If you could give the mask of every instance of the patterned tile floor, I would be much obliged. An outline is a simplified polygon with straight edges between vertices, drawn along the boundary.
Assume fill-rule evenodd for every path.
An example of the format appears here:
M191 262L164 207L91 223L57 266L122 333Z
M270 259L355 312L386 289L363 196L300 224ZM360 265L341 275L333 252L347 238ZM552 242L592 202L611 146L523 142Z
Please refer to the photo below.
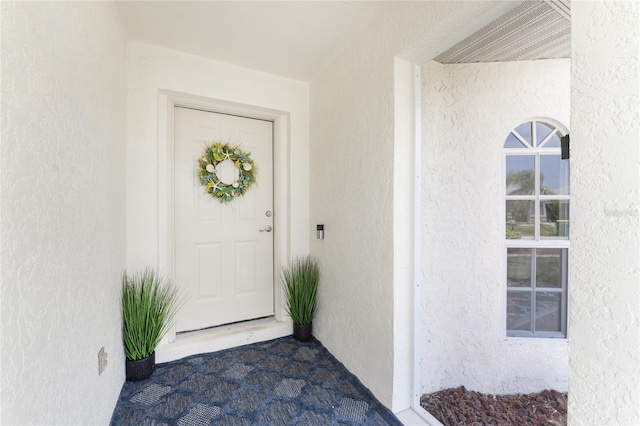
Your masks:
M196 355L180 360L158 365L152 377L142 382L125 382L110 425L177 425L181 426L224 425L401 425L397 418L372 395L369 390L324 348L321 343L313 338L307 342L299 342L290 337L278 339L212 353Z

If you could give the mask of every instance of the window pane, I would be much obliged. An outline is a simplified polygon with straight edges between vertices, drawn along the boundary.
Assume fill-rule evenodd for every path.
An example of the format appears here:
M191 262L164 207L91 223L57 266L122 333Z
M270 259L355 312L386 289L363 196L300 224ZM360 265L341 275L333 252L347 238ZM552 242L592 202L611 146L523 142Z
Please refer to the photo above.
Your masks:
M540 238L544 240L555 239L569 239L569 200L545 200L540 202Z
M532 142L532 122L528 122L522 124L515 129L515 133L516 132L525 140L530 144L533 145Z
M507 287L531 287L531 259L532 249L522 248L509 248L507 251Z
M510 155L506 157L506 195L533 195L535 188L535 157L532 155Z
M534 239L534 200L506 200L506 239Z
M559 155L540 155L540 195L569 195L569 162L566 160L562 160Z
M535 330L538 331L558 332L562 331L561 325L562 305L562 293L542 292L536 292L536 309Z
M538 122L536 122L536 146L540 144L551 132L554 129L548 125L544 123Z
M564 258L566 260L566 249L536 249L536 288L541 288L545 287L550 288L562 288L562 263ZM565 256L562 256L564 250Z
M531 292L514 291L507 293L507 330L523 330L527 331L531 329Z
M545 144L544 142L543 148L560 148L561 146L561 141L560 136L561 136L557 131Z
M523 148L526 146L512 133L510 133L505 142L504 147L505 148Z

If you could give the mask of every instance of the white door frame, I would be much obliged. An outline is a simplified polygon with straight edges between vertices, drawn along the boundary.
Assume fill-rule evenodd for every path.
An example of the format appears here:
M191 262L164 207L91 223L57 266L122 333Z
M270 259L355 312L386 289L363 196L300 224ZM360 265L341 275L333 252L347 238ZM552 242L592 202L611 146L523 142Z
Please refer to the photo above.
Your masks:
M158 227L157 231L158 245L158 266L169 278L174 279L173 262L174 257L173 196L174 108L178 106L225 114L272 121L274 130L273 139L274 249L274 311L277 322L288 319L283 307L281 287L277 283L277 279L280 275L282 265L287 263L290 251L290 221L289 184L290 180L289 143L289 113L280 111L171 91L160 91L158 101ZM168 343L174 342L176 338L176 329L172 327L163 340Z

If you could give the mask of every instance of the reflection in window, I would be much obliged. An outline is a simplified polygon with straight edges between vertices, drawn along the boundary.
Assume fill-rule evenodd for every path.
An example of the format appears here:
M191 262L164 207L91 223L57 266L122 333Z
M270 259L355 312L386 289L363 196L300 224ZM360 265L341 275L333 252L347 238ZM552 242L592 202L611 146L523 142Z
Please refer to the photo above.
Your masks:
M557 155L540 155L540 195L569 195L569 165L567 160L563 160Z
M557 132L548 136L541 144L544 144L545 149L546 148L560 148L561 144L560 137Z
M532 122L528 122L522 124L515 129L513 133L518 135L519 136L523 139L530 145L532 145L532 139L533 141L532 132Z
M535 329L539 331L552 332L561 332L562 328L562 321L561 316L563 312L562 305L562 293L542 292L538 292L536 295L536 304Z
M517 126L507 137L504 143L505 165L504 183L505 187L505 241L507 258L506 267L506 327L508 336L531 337L566 337L567 286L568 274L570 181L569 176L569 161L560 159L560 137L567 133L547 121L531 121Z
M509 292L507 298L507 329L510 330L529 331L531 327L531 293L519 292Z
M540 239L569 239L569 200L542 200L540 204Z
M531 155L513 155L506 158L506 179L507 195L532 195L535 191L535 156Z
M535 235L535 220L534 200L506 200L506 233L508 239L534 239Z
M505 142L505 148L523 148L526 146L514 133L510 133L506 141Z
M563 257L565 257L567 253L567 249L558 249L541 248L535 249L536 255L536 288L562 288L562 273Z
M554 129L548 125L540 122L535 122L536 132L536 146L542 145L548 138L551 134Z
M531 287L532 249L524 248L509 248L507 251L507 287Z

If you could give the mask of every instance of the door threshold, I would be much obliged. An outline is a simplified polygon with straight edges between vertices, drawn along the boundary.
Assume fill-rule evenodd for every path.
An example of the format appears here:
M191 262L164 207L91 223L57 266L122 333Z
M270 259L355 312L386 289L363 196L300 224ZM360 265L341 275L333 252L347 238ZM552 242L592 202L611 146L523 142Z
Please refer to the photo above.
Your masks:
M199 329L191 330L187 331L183 331L176 333L176 340L203 335L210 334L214 332L225 332L234 329L241 328L237 326L250 323L250 325L260 325L263 321L266 323L275 321L274 315L268 316L254 319L227 323L215 326L207 327Z
M292 321L278 321L274 316L255 320L236 323L195 331L178 334L173 342L160 344L156 351L156 362L160 363L172 361L192 355L217 351L287 336L292 334Z

